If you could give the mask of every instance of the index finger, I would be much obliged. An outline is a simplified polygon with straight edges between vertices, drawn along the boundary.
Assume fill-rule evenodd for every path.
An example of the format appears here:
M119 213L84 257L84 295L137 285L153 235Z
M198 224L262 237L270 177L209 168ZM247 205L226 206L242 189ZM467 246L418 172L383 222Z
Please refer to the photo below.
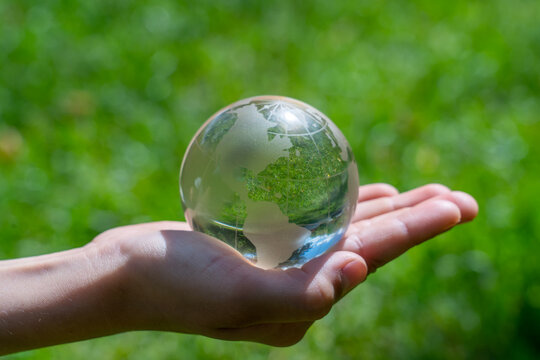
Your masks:
M410 248L447 230L459 223L462 211L469 207L471 202L476 204L473 198L467 195L467 199L462 195L458 201L453 202L447 199L434 199L426 201L412 207L405 208L375 217L369 220L360 221L352 224L342 242L335 249L355 252L365 259L371 272L405 252Z

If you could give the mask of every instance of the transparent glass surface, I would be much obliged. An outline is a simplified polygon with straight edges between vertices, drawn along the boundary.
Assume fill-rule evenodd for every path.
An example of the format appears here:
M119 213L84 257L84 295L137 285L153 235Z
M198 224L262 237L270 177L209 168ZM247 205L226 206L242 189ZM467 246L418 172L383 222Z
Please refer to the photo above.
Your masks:
M356 207L358 192L358 178L357 167L350 147L342 133L324 114L304 103L290 98L273 96L261 96L243 100L230 105L214 115L199 129L186 152L180 174L180 192L186 218L193 229L216 237L236 249L257 266L264 268L299 266L330 249L344 235Z

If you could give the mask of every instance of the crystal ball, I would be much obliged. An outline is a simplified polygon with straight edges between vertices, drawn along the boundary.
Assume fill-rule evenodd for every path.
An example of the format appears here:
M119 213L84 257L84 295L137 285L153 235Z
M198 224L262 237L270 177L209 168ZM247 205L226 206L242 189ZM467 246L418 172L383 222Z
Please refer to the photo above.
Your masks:
M194 230L208 234L230 245L257 266L264 269L298 267L329 250L345 233L356 207L359 183L357 166L351 149L343 134L331 120L312 106L291 98L276 96L258 96L235 102L216 113L198 130L187 149L180 172L180 192L186 219Z

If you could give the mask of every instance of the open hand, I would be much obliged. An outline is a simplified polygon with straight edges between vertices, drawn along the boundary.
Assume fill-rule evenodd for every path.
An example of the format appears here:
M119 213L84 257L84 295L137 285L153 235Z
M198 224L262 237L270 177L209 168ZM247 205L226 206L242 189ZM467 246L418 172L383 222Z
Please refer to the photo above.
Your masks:
M416 245L475 217L478 211L476 201L467 193L453 192L441 185L431 184L400 194L391 186L384 184L373 184L360 187L357 207L352 223L345 236L332 251L310 261L301 268L263 270L252 265L235 250L222 242L204 234L191 231L185 222L159 222L127 226L110 230L97 237L88 247L117 247L127 260L121 283L117 288L118 309L115 321L121 323L121 330L161 330L200 334L221 339L254 341L277 346L287 346L299 341L313 322L326 315L337 301L365 279L367 275Z

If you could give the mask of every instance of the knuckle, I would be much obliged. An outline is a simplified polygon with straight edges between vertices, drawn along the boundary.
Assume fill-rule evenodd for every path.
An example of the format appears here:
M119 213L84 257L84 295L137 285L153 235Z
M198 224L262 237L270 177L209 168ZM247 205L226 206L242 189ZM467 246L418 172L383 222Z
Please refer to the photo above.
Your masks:
M350 236L347 240L351 245L352 251L357 254L361 256L363 252L365 247L365 243L363 239L363 237L358 234L354 234Z
M392 211L396 209L396 204L395 200L391 197L383 197L376 200L379 204L379 206L387 212Z
M396 228L398 229L400 237L404 239L405 240L409 240L411 237L411 229L407 221L402 218L396 218L395 221ZM409 217L413 215L411 209L407 208L402 211L404 212L403 213L404 217Z
M332 307L335 302L335 293L334 287L330 284L321 284L315 283L311 288L307 290L303 296L302 302L304 310L310 318L315 319L319 319L323 317L329 313Z

